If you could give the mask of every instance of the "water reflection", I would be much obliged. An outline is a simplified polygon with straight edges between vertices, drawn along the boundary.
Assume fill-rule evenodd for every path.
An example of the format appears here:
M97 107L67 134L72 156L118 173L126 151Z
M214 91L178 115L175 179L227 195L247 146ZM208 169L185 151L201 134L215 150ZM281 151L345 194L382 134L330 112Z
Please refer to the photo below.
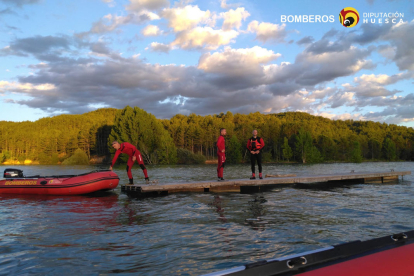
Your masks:
M252 217L251 218L247 218L245 219L246 223L252 227L252 229L257 230L265 230L266 226L267 223L268 225L268 221L262 219L262 217L267 215L266 214L267 208L265 204L267 201L264 196L265 195L255 195L253 199L248 202L248 208L251 213Z
M122 207L119 213L118 219L119 223L126 225L131 225L135 224L140 225L148 223L151 215L147 212L151 210L144 204L142 204L139 200L132 198L128 197L120 202Z
M398 184L371 184L309 189L286 187L256 194L220 193L180 193L156 198L134 199L120 193L119 186L113 194L66 197L0 195L0 275L53 275L70 274L103 275L114 273L141 275L198 275L228 268L263 259L268 259L310 250L357 239L363 240L414 229L414 188L412 182L414 176L407 176ZM296 165L264 164L264 172L293 173L300 175L338 173L345 171L388 171L392 166L401 170L414 170L414 162L395 163L323 164L304 166ZM214 166L148 166L154 178L161 182L207 180L214 176ZM38 169L45 175L64 173L65 168L57 166L33 166L24 168L26 174L39 174ZM244 165L227 167L226 172L229 179L243 177ZM70 167L73 174L94 170L94 167ZM124 166L116 170L122 181L127 182Z
M224 214L223 202L220 196L220 195L216 194L218 195L214 195L213 200L211 204L212 206L216 207L216 211L219 215L218 219L221 221L226 222L227 222L227 219Z

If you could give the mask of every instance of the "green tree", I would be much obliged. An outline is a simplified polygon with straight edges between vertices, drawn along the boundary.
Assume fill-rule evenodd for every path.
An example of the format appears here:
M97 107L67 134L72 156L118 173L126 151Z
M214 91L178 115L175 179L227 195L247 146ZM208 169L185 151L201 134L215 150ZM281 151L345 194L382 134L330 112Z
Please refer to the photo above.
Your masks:
M283 154L283 158L285 158L289 163L289 159L292 158L293 154L293 152L290 146L289 145L288 140L285 136L284 139L283 148L282 150Z
M140 151L145 161L150 164L175 164L177 161L177 151L172 138L161 122L155 118L155 116L137 107L132 108L127 106L116 115L114 120L114 124L109 137L110 144L114 139L120 142L128 142L137 147ZM121 154L120 158L125 162L129 157ZM114 148L110 150L114 153Z
M319 151L316 147L317 146L312 146L307 150L306 157L306 162L309 163L318 163L323 161L323 159Z
M89 160L87 155L84 151L80 149L76 149L73 155L66 159L62 162L62 165L87 165L89 164Z
M389 161L395 160L397 155L396 152L396 146L394 142L389 138L386 138L384 141L383 146L383 150L385 158Z
M310 132L305 131L302 127L301 129L299 129L298 133L295 138L296 140L295 145L296 153L298 157L303 162L301 163L306 163L308 155L311 153L312 147L312 138Z
M361 144L357 141L356 140L353 144L353 149L351 155L351 162L356 163L361 163L363 159L362 153L360 145Z
M232 136L227 142L226 140L226 163L234 164L236 163L240 163L242 159L241 146L241 145L236 136Z

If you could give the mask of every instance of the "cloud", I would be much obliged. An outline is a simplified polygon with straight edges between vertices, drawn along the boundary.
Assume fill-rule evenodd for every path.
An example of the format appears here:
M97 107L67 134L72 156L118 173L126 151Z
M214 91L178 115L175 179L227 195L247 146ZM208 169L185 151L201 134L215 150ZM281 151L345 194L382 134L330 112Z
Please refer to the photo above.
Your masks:
M171 44L171 46L177 46L183 49L204 49L211 50L216 49L220 46L227 45L231 43L233 39L237 37L239 33L233 30L229 31L215 30L210 27L198 27L177 33L175 40Z
M347 105L349 106L354 104L355 102L355 98L354 100L355 93L351 92L344 92L342 93L337 93L328 98L327 102L331 103L330 104L330 108L337 108L341 106Z
M168 0L129 0L130 4L126 6L126 9L129 10L138 12L144 9L147 10L158 10L165 7L168 7L170 4Z
M157 36L161 34L162 32L159 28L158 26L152 25L148 25L141 31L144 36Z
M0 10L0 16L4 15L11 14L17 15L18 14L9 8L5 8L7 9Z
M388 99L388 104L383 110L375 112L369 112L364 115L367 120L380 121L393 124L398 124L404 122L410 122L414 121L414 117L412 111L414 107L414 94L409 94L404 97L400 97L393 99Z
M35 4L40 2L43 0L0 0L0 2L7 3L5 4L10 4L21 7L21 6L29 4Z
M183 28L176 32L174 41L166 44L153 41L146 50L167 53L175 47L186 50L207 49L211 52L203 52L196 66L150 64L142 56L124 57L114 51L102 40L95 42L82 41L67 36L43 37L39 36L11 41L8 47L0 50L1 54L33 55L43 62L29 65L32 75L18 77L16 83L4 85L0 92L6 95L11 91L27 96L25 100L15 100L16 103L43 110L50 113L57 112L82 113L93 109L95 104L119 108L123 108L126 103L141 107L162 119L179 113L186 114L194 113L203 114L219 113L227 110L244 113L258 111L265 112L304 111L332 117L339 107L356 108L359 118L365 118L367 110L374 106L376 110L402 112L392 120L411 120L402 111L414 106L413 100L406 96L399 96L400 91L386 87L412 78L412 71L392 75L361 73L361 70L376 68L370 58L372 53L379 50L379 46L373 47L358 38L364 30L353 33L333 32L316 41L309 37L302 38L304 48L291 63L279 61L281 54L264 47L256 46L237 49L229 46L240 34L235 30L226 31L208 26L199 26L210 21L202 19L188 22L175 22L171 27ZM144 28L143 33L151 34L160 32L158 26L152 30ZM353 76L349 84L342 84L340 77ZM382 43L387 32L370 41ZM398 46L391 43L381 48L390 47L396 51ZM380 118L393 117L385 114L375 114ZM181 6L182 11L190 6ZM260 28L258 21L256 27Z
M414 21L398 24L363 24L361 27L362 32L342 32L336 34L338 40L329 44L322 40L318 42L321 45L313 45L314 49L308 49L314 52L337 51L347 47L353 44L366 45L372 43L386 42L388 45L380 45L377 49L379 53L395 63L401 71L406 70L414 71L414 49L412 46L414 39Z
M82 41L76 38L67 36L35 36L21 39L16 39L7 46L0 50L0 56L8 56L12 55L17 56L32 56L42 61L58 63L63 66L68 62L70 62L70 57L74 57L78 60L79 64L92 62L97 60L90 57L85 58L80 56L80 52L85 49L90 49L89 55L90 55L115 59L121 58L120 54L110 50L106 44L102 41L93 43Z
M250 13L244 10L246 9L242 8L238 8L235 10L232 9L224 13L220 13L220 17L224 18L222 29L226 31L233 29L233 28L240 29L242 22L246 20L246 18L250 16Z
M168 26L174 30L174 32L179 32L192 29L200 23L205 23L212 24L211 20L213 14L209 11L204 11L200 10L198 6L188 5L184 7L170 8L165 9L161 12L161 16L168 21Z
M149 49L153 52L162 52L167 53L173 48L169 45L161 43L154 42L152 43L151 43L150 47L145 49Z
M29 54L37 55L54 50L63 49L68 49L70 44L68 37L62 36L59 37L55 36L35 36L30 38L17 39L12 42L7 46L0 50L0 56L12 55L21 56L25 56Z
M250 22L246 31L257 34L255 39L260 41L264 43L265 42L270 41L279 42L283 42L287 34L286 30L285 29L286 25L285 24L281 25L264 22L260 23L260 25L258 21L254 20L255 21Z
M174 47L180 48L186 50L213 50L218 48L218 47L232 43L239 34L240 33L230 28L239 28L243 19L249 14L242 8L223 13L220 16L224 18L223 29L213 29L217 16L209 11L201 11L198 6L186 5L188 6L179 6L172 8L165 9L161 12L161 16L166 19L170 28L172 28L175 33L175 39L170 44L170 50ZM168 49L164 47L163 49Z
M413 45L414 37L414 21L407 23L394 25L382 38L387 41L389 41L391 45L395 47L395 55L393 58L393 60L399 68L401 70L409 70L414 71L414 49Z
M331 30L327 32L323 35L322 39L324 39L335 36L338 32L338 30L332 29Z
M372 74L368 75L364 74L362 76L354 78L355 86L347 83L342 85L346 91L352 91L360 100L364 98L369 98L391 96L401 92L400 90L389 90L384 87L385 86L399 82L399 81L409 79L413 77L413 73L402 73L390 76L384 74L380 74L376 75ZM360 105L358 106L366 105L366 103L362 104L361 102L354 105Z
M31 83L21 83L4 81L0 81L0 91L5 92L22 92L27 93L25 92L31 93L37 91L47 91L56 89L55 85L50 83L44 83L35 85Z
M351 113L353 114L348 113L338 114L334 114L326 112L317 112L313 115L318 116L320 116L331 119L332 120L348 120L361 121L366 120L364 116L362 114L358 113Z
M298 45L302 45L305 44L305 45L313 42L314 40L314 38L310 36L307 36L303 38L296 42Z
M109 7L114 7L116 4L117 3L113 0L100 0L103 2L107 4L108 4Z
M280 55L271 50L256 46L251 48L241 49L234 49L227 47L221 51L203 54L197 67L189 66L149 64L138 57L111 59L104 59L99 62L81 63L77 58L65 60L65 64L58 62L36 64L36 70L32 76L19 77L13 87L13 91L31 97L25 100L16 100L16 103L43 110L50 113L58 112L81 113L92 110L93 104L100 104L123 109L126 98L129 105L139 106L161 118L167 118L179 113L186 114L195 113L203 115L228 111L245 113L259 111L264 112L303 111L321 114L325 116L335 116L328 110L344 106L364 107L369 106L397 107L410 105L410 98L393 97L358 97L358 91L350 91L346 87L338 88L324 87L324 82L332 76L322 76L333 65L326 61L333 58L339 53L327 53L330 57L314 63L312 58L299 59L294 63L275 64ZM393 84L398 79L407 79L408 75L392 75L387 77L380 75L363 75L355 78L352 87L367 83ZM354 61L365 57L360 55L361 49L356 49L345 57ZM109 54L111 52L100 44L95 44L89 47L97 52ZM316 81L302 80L308 71L315 71ZM350 74L349 69L345 68L339 73ZM11 91L3 84L1 92ZM41 90L39 85L46 85L49 90Z
M135 24L139 25L149 21L159 19L159 16L154 13L146 11L142 11L139 13L131 13L125 16L120 16L109 14L105 16L101 19L93 24L90 31L78 34L81 37L91 34L100 34L104 33L111 32L117 29L121 26L131 24Z
M347 49L343 49L343 51L336 51L320 53L316 53L308 51L308 48L296 57L295 64L291 66L298 74L296 81L300 84L305 85L315 85L321 82L334 80L339 77L351 75L363 69L372 69L376 66L371 61L366 59L374 49L360 49L352 46Z
M227 4L227 0L221 0L221 1L220 5L222 9L227 9L236 8L241 5L239 4Z
M395 57L396 51L395 47L393 47L389 45L381 45L379 46L378 46L377 50L379 54L389 60L393 60Z
M390 76L389 76L385 74L377 74L379 75L369 74L371 75L363 74L362 76L354 78L354 82L365 85L366 84L387 85L396 83L396 82L414 77L413 73L404 72L406 73L401 73Z
M216 52L212 54L208 53L202 55L199 61L198 68L210 73L218 73L226 75L248 75L257 71L263 71L263 67L260 66L275 60L281 56L280 54L276 54L271 50L264 49L258 46L251 47L253 48L239 49L234 49L227 47L221 52Z

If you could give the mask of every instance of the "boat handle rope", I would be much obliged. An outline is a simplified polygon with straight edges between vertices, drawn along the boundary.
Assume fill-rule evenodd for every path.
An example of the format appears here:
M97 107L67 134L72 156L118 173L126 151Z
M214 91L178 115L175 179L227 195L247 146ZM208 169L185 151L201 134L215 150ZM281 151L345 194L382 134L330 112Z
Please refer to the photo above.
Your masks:
M291 269L295 267L293 266L300 264L304 265L307 264L307 260L306 258L302 256L302 257L297 258L290 260L289 259L286 263L287 267Z
M398 241L403 239L407 239L407 235L405 233L401 233L399 234L395 234L391 236L391 239L394 241Z

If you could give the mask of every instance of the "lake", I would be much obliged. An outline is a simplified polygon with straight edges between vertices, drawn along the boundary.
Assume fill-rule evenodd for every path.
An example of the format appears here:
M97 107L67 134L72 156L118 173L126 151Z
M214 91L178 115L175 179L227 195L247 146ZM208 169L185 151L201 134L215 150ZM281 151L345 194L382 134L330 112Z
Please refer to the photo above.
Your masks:
M296 187L276 188L267 192L252 194L224 193L178 193L162 197L139 199L129 198L120 192L120 185L113 191L101 196L38 196L0 195L0 275L106 275L115 273L121 275L199 275L230 268L263 259L269 259L325 247L331 245L356 240L365 240L414 229L414 196L413 175L408 175L397 183L385 184L361 184L307 189ZM277 174L294 173L298 175L310 175L372 171L414 171L414 162L380 162L356 164L318 164L312 165L264 164L264 174ZM216 179L216 165L196 166L147 166L150 179L161 182L186 182ZM78 174L98 169L107 169L107 166L35 166L0 166L1 174L6 167L20 168L28 175ZM226 179L250 177L250 164L225 167L224 174ZM124 165L113 169L120 176L122 185L128 181ZM144 183L144 176L137 165L133 170L135 183Z

